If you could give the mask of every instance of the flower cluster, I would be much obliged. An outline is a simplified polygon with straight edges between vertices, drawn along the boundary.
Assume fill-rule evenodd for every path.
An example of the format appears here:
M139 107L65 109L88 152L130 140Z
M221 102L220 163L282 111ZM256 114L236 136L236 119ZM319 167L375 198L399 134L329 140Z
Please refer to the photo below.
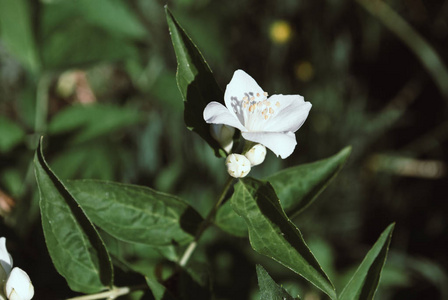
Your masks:
M6 240L3 236L0 239L0 300L29 300L33 298L34 294L34 288L29 277L26 272L21 269L17 267L12 268L13 266L13 261L11 256L8 252L6 248Z
M239 129L243 138L257 144L244 155L234 154L229 155L226 162L230 175L237 178L246 176L250 172L250 167L263 162L267 147L283 160L292 154L297 144L295 133L304 123L312 106L309 102L305 102L303 97L299 95L273 95L269 97L261 88L254 79L242 70L237 70L227 86L224 96L225 106L217 102L210 102L204 110L203 115L205 121L210 124L225 125ZM226 134L226 140L221 141L216 134L214 136L229 153L231 149L229 136Z

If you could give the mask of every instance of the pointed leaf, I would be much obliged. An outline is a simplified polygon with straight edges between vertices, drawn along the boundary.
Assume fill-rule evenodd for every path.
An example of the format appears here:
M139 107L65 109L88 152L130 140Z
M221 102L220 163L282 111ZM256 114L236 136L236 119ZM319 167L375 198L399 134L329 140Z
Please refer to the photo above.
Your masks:
M288 218L283 210L272 186L267 182L260 181L252 178L243 178L235 187L235 191L230 201L232 206L236 213L243 217L249 230L249 236L250 242L254 250L275 260L302 276L327 294L333 299L337 298L333 285L307 246L299 230Z
M146 277L146 281L152 293L155 300L175 300L176 298L167 290L165 286L154 279Z
M393 231L395 224L390 224L381 235L377 241L368 253L361 264L340 295L339 300L368 300L373 299L378 286L382 269L385 263Z
M328 158L314 162L293 167L283 170L267 178L276 192L283 208L291 219L307 208L326 187L342 168L349 156L352 148L350 146L343 149L338 153ZM247 236L247 229L243 220L230 207L230 203L226 202L218 211L215 220L215 224L225 231L236 236Z
M311 163L301 165L285 169L273 175L266 178L273 186L281 202L283 208L291 219L299 214L308 207L336 176L342 168L347 160L351 152L351 146L347 146L336 154L328 158Z
M273 280L265 269L260 265L256 265L257 276L260 289L260 300L288 300L301 299L299 298L293 298L284 288L280 286Z
M35 173L40 193L40 205L43 229L48 250L56 269L66 280L72 290L85 293L92 293L100 291L108 287L112 286L113 272L110 258L104 244L93 225L63 184L50 169L44 159L42 149L42 139L38 146L35 157Z
M159 246L164 246L174 244L184 244L193 240L197 228L202 221L201 216L190 206L179 198L144 187L97 180L76 180L65 183L68 189L95 224L111 235L123 241Z
M183 98L185 107L184 114L185 125L191 130L197 133L214 149L217 156L225 156L225 152L213 138L210 133L209 125L205 123L203 116L203 112L207 104L212 101L223 102L223 94L216 81L208 65L199 50L176 20L166 6L166 15L172 41L178 64L176 76L178 87Z

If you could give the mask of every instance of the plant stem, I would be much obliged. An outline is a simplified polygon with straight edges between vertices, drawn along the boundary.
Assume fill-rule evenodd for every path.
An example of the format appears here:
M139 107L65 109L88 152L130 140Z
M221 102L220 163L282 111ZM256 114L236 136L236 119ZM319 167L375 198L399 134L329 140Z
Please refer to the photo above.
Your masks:
M115 299L119 297L120 296L125 295L133 291L138 290L146 289L148 287L145 285L138 285L140 286L128 287L114 287L111 290L95 294L94 294L79 296L67 299L65 300L86 300L105 299Z
M179 261L179 267L183 267L186 265L192 254L195 250L198 242L204 231L208 228L212 221L218 209L224 200L227 193L233 181L233 177L228 177L224 187L218 200L203 222L201 224L195 236L195 239L189 244L182 257Z

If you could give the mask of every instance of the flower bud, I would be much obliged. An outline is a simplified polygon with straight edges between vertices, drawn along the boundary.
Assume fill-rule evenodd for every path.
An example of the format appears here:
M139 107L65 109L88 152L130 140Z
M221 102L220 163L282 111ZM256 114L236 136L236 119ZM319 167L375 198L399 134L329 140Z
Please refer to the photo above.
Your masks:
M12 257L11 257L6 248L6 240L3 236L0 239L0 287L1 289L4 285L11 271L13 263Z
M239 154L230 154L227 158L226 160L226 164L229 175L235 178L240 178L244 177L250 172L251 168L251 164L249 160L244 156Z
M245 157L250 161L252 167L260 164L264 161L266 154L266 147L260 144L256 144L258 145L253 146L249 151L245 153Z
M222 148L229 154L231 150L233 145L233 138L235 130L235 128L226 125L220 124L211 124L210 128L210 132L213 138L217 141L218 141Z
M6 284L5 292L9 300L29 300L33 298L34 294L34 288L29 277L27 273L21 269L15 266L11 272Z

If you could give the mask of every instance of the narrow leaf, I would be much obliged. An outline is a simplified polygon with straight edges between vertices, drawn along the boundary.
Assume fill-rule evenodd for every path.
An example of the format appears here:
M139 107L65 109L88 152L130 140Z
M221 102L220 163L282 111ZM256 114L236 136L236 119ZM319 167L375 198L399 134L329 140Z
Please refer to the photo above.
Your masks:
M385 230L371 249L367 254L363 261L340 295L339 300L366 300L373 299L379 283L381 272L385 263L394 227L395 224L391 224Z
M281 202L283 208L289 217L293 218L306 209L337 175L344 165L348 158L351 152L351 147L347 146L336 154L328 158L311 163L301 165L285 169L273 175L266 178L273 186Z
M236 185L234 194L231 199L231 204L236 213L243 217L249 230L249 236L250 242L254 250L275 260L297 273L312 283L327 294L333 299L336 299L336 294L333 286L329 279L307 246L299 230L288 218L283 210L272 186L267 182L260 181L252 178L244 178Z
M201 216L190 206L180 199L171 195L159 192L146 187L94 180L76 180L65 183L68 189L95 224L114 237L124 241L156 246L164 246L174 244L184 244L193 240L197 228L202 221Z
M39 68L39 62L32 29L30 9L30 2L25 0L16 0L12 1L8 0L0 0L0 36L10 53L16 57L27 69L33 73L37 72Z
M198 134L214 149L217 156L225 156L225 153L217 142L211 137L209 126L203 119L203 112L207 104L212 101L223 102L223 94L216 81L208 65L199 50L176 20L167 7L165 7L166 15L172 41L178 63L176 77L178 87L183 98L185 107L184 114L184 119L187 127Z
M257 276L260 289L260 300L288 300L301 299L299 298L293 298L284 288L280 286L273 280L265 269L260 265L256 265Z
M42 150L42 139L38 146L34 160L35 166L35 173L40 193L40 205L43 229L48 250L56 269L66 280L72 290L85 293L92 293L100 291L108 287L112 286L113 272L110 258L102 240L93 225L79 206L77 202L66 189L64 185L50 169L45 161Z

